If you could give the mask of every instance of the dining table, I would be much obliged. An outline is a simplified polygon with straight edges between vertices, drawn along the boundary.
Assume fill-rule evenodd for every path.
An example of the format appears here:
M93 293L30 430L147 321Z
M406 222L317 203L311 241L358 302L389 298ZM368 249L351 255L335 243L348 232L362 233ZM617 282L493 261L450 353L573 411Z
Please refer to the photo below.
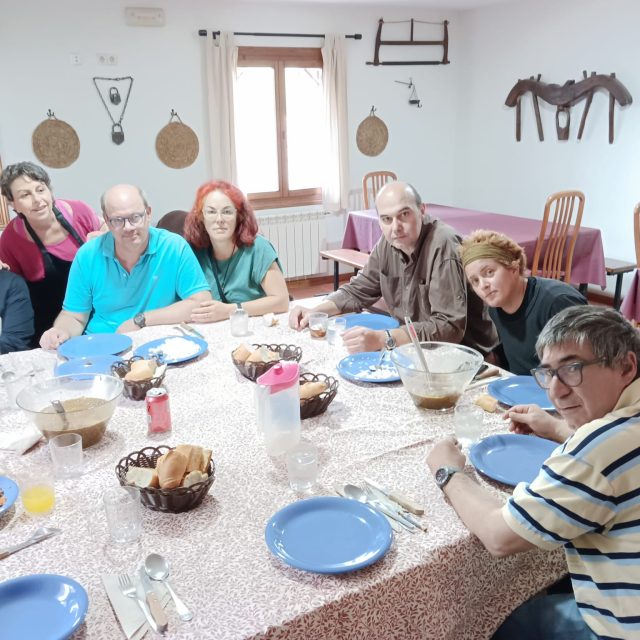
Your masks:
M285 313L270 327L259 316L250 319L248 336L232 337L228 321L196 326L209 346L199 358L168 368L164 382L169 395L173 431L160 440L148 436L145 403L121 398L102 440L84 451L84 469L80 477L55 481L56 503L50 515L37 518L26 513L19 500L0 517L0 549L27 537L40 525L61 528L57 536L0 560L0 582L37 573L68 576L86 588L90 604L84 621L74 634L73 639L110 640L125 637L106 593L101 577L133 572L148 553L159 553L170 561L172 585L195 615L191 621L181 621L171 603L165 608L169 619L168 638L183 639L402 639L481 640L490 637L513 609L567 573L563 552L534 550L504 558L492 557L462 523L429 472L424 460L433 443L454 432L453 414L417 408L400 382L386 383L355 382L340 378L336 366L348 354L340 339L336 345L289 328ZM425 532L395 532L389 552L374 564L350 573L322 574L293 569L271 553L265 542L265 528L271 516L289 504L315 496L335 496L335 485L362 483L365 476L407 495L424 507ZM299 345L302 371L327 374L340 380L336 397L323 414L302 421L302 437L318 447L319 473L317 484L308 495L290 490L284 457L269 457L257 425L255 384L239 374L230 355L239 344ZM186 443L211 448L216 480L202 503L191 511L176 514L142 509L143 535L134 545L115 545L110 541L103 504L104 492L119 485L114 468L120 459L145 447ZM22 455L0 452L0 475L18 479L23 473L50 468L50 454L42 440ZM60 358L54 353L37 350L0 356L0 366L51 368ZM135 348L150 341L180 335L172 326L151 326L129 334ZM29 418L5 403L0 414L0 434L28 425ZM506 499L512 489L483 477L470 464L464 470L494 494ZM484 414L483 436L508 431L499 412ZM487 391L482 387L465 392L469 400Z
M435 204L426 204L426 213L431 217L441 220L452 227L461 236L465 236L478 229L492 230L505 234L525 249L529 267L531 268L536 245L540 232L541 220L512 215L486 212ZM600 229L581 226L579 230L573 256L571 274L571 283L579 285L593 284L606 287L605 259ZM375 208L361 211L352 211L348 213L342 244L343 249L356 249L369 254L382 235Z

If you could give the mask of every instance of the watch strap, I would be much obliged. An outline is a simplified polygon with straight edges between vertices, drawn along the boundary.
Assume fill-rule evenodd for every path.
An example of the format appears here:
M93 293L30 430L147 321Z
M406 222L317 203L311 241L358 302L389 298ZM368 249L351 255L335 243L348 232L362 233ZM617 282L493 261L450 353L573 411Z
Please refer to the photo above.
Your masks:
M464 471L463 469L458 467L452 467L446 466L440 468L436 470L435 476L436 484L442 489L446 486L455 473Z
M391 350L395 348L397 343L397 342L391 333L390 329L385 329L386 338L385 345L385 346L387 350Z

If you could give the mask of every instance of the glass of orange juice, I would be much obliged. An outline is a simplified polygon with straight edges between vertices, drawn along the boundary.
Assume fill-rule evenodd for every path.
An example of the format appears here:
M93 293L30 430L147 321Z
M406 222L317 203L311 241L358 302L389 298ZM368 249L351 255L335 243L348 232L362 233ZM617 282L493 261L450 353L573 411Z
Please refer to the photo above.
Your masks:
M25 510L32 515L37 516L45 515L49 513L53 510L55 503L55 494L52 476L46 472L29 474L24 476L19 480L19 484L21 500Z

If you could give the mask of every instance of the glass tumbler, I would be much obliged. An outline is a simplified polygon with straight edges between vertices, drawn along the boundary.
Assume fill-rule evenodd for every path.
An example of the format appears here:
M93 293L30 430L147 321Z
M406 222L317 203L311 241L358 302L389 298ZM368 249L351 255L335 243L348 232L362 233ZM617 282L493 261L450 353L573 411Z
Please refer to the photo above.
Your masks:
M341 335L346 329L346 319L342 317L336 318L331 318L328 323L327 332L327 340L330 344L335 345L338 341L338 339Z
M288 474L289 483L292 490L299 492L306 492L313 488L316 483L318 474L318 450L316 446L310 442L302 441L288 452L286 461Z
M457 404L454 411L454 419L455 435L461 445L468 448L472 444L478 440L481 436L484 418L484 412L482 408L474 404L468 403Z
M231 335L237 337L241 337L248 334L248 322L249 318L248 314L244 309L238 308L230 315L230 323Z
M110 489L104 493L103 500L110 537L114 544L125 544L137 541L142 532L142 523L140 509L140 490L136 487L127 486Z

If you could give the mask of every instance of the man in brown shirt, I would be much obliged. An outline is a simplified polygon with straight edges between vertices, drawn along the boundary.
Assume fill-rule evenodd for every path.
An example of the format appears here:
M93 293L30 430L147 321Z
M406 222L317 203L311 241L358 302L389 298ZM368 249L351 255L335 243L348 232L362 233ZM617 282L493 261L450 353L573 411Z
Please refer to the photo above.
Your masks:
M383 236L375 246L365 266L349 283L330 295L319 305L311 310L296 306L290 312L289 321L290 327L300 330L307 326L309 313L322 311L332 315L359 311L373 304L382 297L392 315L403 324L406 314L411 317L420 340L444 341L464 344L487 354L497 343L497 335L486 308L466 282L458 251L460 240L452 228L438 220L432 220L425 212L426 206L415 189L409 183L391 182L382 188L376 197L376 207ZM407 343L410 339L404 328L395 329L390 332L359 327L355 327L343 334L344 343L349 352L374 351Z

